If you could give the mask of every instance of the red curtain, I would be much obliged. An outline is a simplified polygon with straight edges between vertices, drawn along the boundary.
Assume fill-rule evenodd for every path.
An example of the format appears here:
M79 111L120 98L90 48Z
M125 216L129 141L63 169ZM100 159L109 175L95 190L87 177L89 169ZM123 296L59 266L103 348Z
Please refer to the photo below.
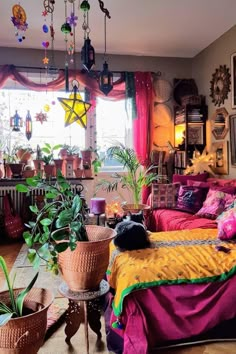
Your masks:
M5 65L0 68L0 88L2 88L8 78L9 78L19 83L25 87L32 90L41 91L55 91L61 89L65 84L65 76L63 70L59 70L58 78L46 84L36 83L30 80L23 74L18 71L14 65ZM120 79L114 82L114 86L113 90L109 94L109 96L105 96L99 89L99 87L97 79L89 76L86 72L75 71L69 71L69 80L71 81L75 79L83 86L87 88L93 95L97 96L104 97L110 100L120 100L125 98L125 82L123 78Z
M150 134L150 124L151 106L153 98L152 77L150 72L136 72L134 77L135 81L136 99L136 104L137 116L133 123L133 136L134 148L139 159L142 165L147 166L149 161L149 156Z

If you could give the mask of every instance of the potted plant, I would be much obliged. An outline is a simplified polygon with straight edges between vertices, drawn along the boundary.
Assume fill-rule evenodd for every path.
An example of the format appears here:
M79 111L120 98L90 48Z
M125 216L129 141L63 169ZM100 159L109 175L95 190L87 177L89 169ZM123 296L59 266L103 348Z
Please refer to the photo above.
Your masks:
M26 184L18 184L16 187L17 191L27 193L31 190L37 188L43 188L45 191L45 197L44 204L40 209L35 205L30 206L30 210L35 214L35 221L30 221L26 226L30 229L23 234L26 243L29 247L29 252L28 257L32 264L37 267L40 263L40 259L44 259L47 263L47 268L57 274L60 272L68 286L71 290L76 291L91 289L98 287L104 275L108 265L109 257L109 245L110 241L115 235L110 228L92 225L86 225L86 215L83 201L78 194L74 195L70 184L59 170L55 181L44 180L39 176L35 176L26 180ZM41 247L37 246L41 243Z
M150 186L154 182L158 180L158 175L152 172L154 166L150 166L146 169L142 167L134 150L130 148L126 147L121 143L118 144L107 149L107 158L116 160L123 165L124 173L121 174L117 172L111 175L112 180L101 179L96 186L96 192L101 189L109 192L114 191L118 191L119 186L130 191L133 202L132 204L125 203L123 206L124 211L132 211L137 212L146 208L148 208L145 204L140 204L142 187L146 186Z
M34 151L33 150L30 145L23 146L25 145L15 145L16 155L20 162L27 164L28 162L31 158Z
M25 289L13 289L15 276L11 281L4 257L0 256L0 267L4 274L8 291L0 291L0 352L16 354L23 354L27 353L32 354L37 353L43 343L47 324L47 311L53 300L53 295L50 290L41 288L33 288L38 276L38 272Z
M44 153L42 157L42 161L44 162L44 169L46 177L47 178L51 177L55 175L54 170L54 152L59 149L61 148L61 144L56 145L52 146L52 145L48 143L44 143L46 144L42 147L41 151Z

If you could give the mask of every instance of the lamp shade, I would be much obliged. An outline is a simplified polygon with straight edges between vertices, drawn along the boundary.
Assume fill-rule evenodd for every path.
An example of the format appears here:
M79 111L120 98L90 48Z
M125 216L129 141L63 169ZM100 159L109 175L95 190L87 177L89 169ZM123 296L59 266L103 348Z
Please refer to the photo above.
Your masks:
M83 66L89 71L92 69L95 64L95 52L93 47L91 44L91 40L88 38L84 40L84 45L81 50L81 58Z
M103 70L100 72L99 77L99 88L106 96L113 88L113 73L109 71L107 62L104 62L103 66Z
M102 214L105 213L106 205L106 203L105 198L91 198L90 207L91 212L96 215Z

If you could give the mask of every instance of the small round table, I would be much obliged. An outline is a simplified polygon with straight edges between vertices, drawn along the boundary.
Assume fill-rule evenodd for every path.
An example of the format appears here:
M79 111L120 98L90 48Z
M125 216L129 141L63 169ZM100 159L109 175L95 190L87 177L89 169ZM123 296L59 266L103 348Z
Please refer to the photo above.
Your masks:
M102 336L101 331L101 320L100 322L101 314L100 297L108 293L109 289L109 285L107 281L103 280L100 283L98 290L79 292L71 291L65 283L61 283L59 287L59 291L64 297L68 298L69 302L68 307L66 311L66 316L65 320L66 324L65 330L66 338L65 340L67 344L70 344L71 337L75 335L79 328L80 324L84 322L85 334L85 340L86 344L87 354L89 354L89 345L88 328L88 324L93 331L97 334L97 341L96 345L98 348L101 344L101 340Z

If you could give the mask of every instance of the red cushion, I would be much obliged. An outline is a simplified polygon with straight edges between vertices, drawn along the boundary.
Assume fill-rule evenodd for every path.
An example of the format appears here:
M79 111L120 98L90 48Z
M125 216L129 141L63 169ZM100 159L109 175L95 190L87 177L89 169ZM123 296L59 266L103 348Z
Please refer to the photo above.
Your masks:
M204 181L206 182L208 177L208 173L201 173L203 174L191 175L184 175L174 174L173 177L173 183L177 183L178 182L182 184L182 185L186 185L188 180L200 181Z

